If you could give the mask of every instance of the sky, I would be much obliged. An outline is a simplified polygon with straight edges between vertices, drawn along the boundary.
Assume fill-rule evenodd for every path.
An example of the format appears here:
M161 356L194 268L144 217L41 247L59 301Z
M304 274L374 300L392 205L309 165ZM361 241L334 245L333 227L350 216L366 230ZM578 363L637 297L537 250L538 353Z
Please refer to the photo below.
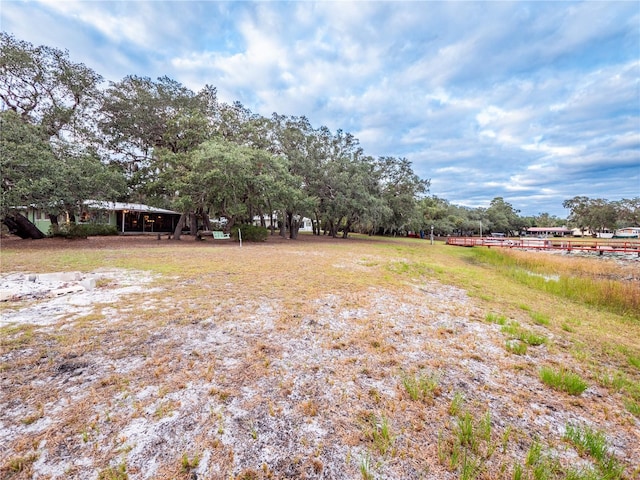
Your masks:
M570 213L562 207L563 201L579 195L610 200L640 197L640 1L437 2L431 1L284 2L3 0L0 4L0 28L21 40L68 50L71 60L88 65L108 81L118 81L128 74L155 78L167 76L198 92L205 84L215 86L222 102L239 101L253 112L269 118L272 113L307 117L313 126L346 131L358 138L365 155L407 157L419 177L431 180L430 193L458 205L486 208L494 197L502 197L524 216L546 212L564 219Z

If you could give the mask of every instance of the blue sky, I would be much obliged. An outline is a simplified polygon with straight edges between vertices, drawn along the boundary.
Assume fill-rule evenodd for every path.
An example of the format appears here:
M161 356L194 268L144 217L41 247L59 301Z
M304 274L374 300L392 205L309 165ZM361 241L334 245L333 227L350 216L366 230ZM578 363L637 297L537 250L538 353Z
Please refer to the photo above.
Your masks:
M640 196L640 2L227 2L3 0L0 9L1 29L36 45L47 45L68 50L72 60L85 63L111 82L130 74L155 78L166 75L196 91L206 84L216 86L222 101L238 101L256 113L307 116L314 126L349 132L359 139L366 155L408 157L420 177L431 179L431 193L460 205L485 208L494 197L502 196L525 216L547 212L566 218L562 202L577 195L615 200Z

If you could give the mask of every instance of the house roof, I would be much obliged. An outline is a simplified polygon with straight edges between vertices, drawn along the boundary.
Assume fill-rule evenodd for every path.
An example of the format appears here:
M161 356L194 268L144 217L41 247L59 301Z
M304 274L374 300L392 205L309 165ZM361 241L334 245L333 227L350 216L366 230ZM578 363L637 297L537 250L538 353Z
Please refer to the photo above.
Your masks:
M136 203L114 202L88 200L84 202L85 206L92 209L114 211L119 211L126 210L130 211L151 213L166 214L180 214L180 212L164 209Z

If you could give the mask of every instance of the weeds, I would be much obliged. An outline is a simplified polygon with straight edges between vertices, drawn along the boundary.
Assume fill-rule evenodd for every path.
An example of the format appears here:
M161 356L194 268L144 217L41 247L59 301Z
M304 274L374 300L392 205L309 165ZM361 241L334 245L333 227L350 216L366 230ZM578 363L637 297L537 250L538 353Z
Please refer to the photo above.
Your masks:
M503 315L498 315L493 313L489 313L485 316L485 320L490 323L494 323L500 325L505 325L507 322L507 317Z
M550 457L543 449L543 446L536 440L534 440L526 455L525 462L526 469L531 473L534 480L543 480L550 479L554 473L560 469L557 462Z
M432 402L434 398L440 394L439 379L439 375L435 374L427 374L423 372L413 375L403 375L402 380L403 385L412 400L419 401Z
M521 461L505 462L496 457L496 452L504 456L513 437L511 426L507 426L501 435L497 436L492 428L491 416L489 411L479 418L475 416L468 410L457 415L454 426L450 432L438 431L437 450L439 463L449 470L457 472L457 478L462 479L491 478L507 478L508 471L512 480L554 480L558 479L587 480L620 480L624 474L624 470L613 456L609 454L604 436L600 433L589 429L567 426L566 439L578 446L578 450L595 458L598 466L597 471L590 468L564 468L545 445L535 438ZM501 463L500 476L487 472L488 465Z
M587 426L580 426L569 424L566 426L564 438L574 445L581 455L588 455L594 459L603 478L611 480L621 479L624 469L609 451L607 440L604 433L593 429Z
M545 336L537 334L520 326L518 322L514 321L502 326L501 331L506 334L512 339L518 340L530 346L537 346L545 344L548 340Z
M640 418L640 403L630 399L628 399L624 401L625 408L636 417Z
M510 352L518 355L522 355L526 354L527 350L527 344L517 339L512 339L510 340L506 340L505 345L506 350Z
M463 454L461 463L459 469L459 476L460 480L472 480L476 479L482 470L483 464L481 459L465 451Z
M363 480L373 480L374 478L373 470L371 462L371 458L369 452L365 452L367 453L361 458L360 465L360 472Z
M539 312L530 312L530 316L535 324L543 326L546 326L550 324L550 320L548 316Z
M462 411L456 414L456 421L452 431L448 436L439 431L437 449L439 462L450 469L458 472L458 478L475 479L483 471L485 462L491 458L495 451L495 444L492 440L491 416L488 410L480 419L476 419L470 411ZM461 396L454 396L457 404L461 404ZM458 411L462 405L458 405L449 411Z
M30 471L32 464L38 459L38 455L36 453L32 453L25 456L17 456L10 459L7 462L0 470L0 473L7 472L11 475L16 474L22 472L26 472Z
M372 414L366 419L365 428L365 437L370 440L381 455L385 455L386 453L390 452L394 444L395 438L391 430L391 426L388 419L384 416L378 417Z
M570 261L563 259L540 255L528 255L522 252L508 251L501 251L494 249L474 249L474 255L476 259L494 266L500 270L502 274L524 285L561 297L581 302L586 304L603 308L614 313L640 319L640 290L631 282L626 282L604 278L598 278L599 272L594 272L593 261L589 264ZM568 272L569 275L560 276L557 281L549 281L545 278L545 274L553 274L558 271ZM531 271L538 273L538 275L531 275Z
M116 466L111 466L103 470L98 473L98 480L128 480L128 476L127 472L126 463L123 462Z
M595 458L596 460L601 461L607 456L607 441L604 433L594 430L587 426L581 427L569 424L566 427L564 438L570 441L575 446L578 448L579 453L584 454L588 454Z
M192 459L189 459L187 453L183 453L181 460L181 468L183 473L187 473L194 469L195 469L199 466L200 458L199 454L196 453Z
M539 375L542 382L554 389L560 391L576 396L584 392L589 385L578 375L562 368L557 370L548 367L544 367L540 369Z
M453 416L457 416L459 414L464 403L464 395L460 392L455 392L450 404L449 410L449 414Z
M478 443L474 429L474 420L469 412L466 412L457 418L457 440L461 446L469 448L471 451L476 452L477 450Z

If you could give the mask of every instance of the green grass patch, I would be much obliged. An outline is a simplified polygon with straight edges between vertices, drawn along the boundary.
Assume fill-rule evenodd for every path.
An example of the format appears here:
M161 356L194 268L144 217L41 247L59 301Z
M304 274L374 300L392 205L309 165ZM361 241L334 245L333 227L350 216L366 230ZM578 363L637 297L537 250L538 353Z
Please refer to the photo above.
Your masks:
M536 334L535 332L523 328L518 322L513 321L508 324L502 326L501 331L510 337L511 340L515 339L528 345L533 346L537 346L545 344L547 342L547 338L543 335Z
M439 375L434 373L429 374L425 372L420 372L413 375L404 374L402 377L402 383L406 391L412 400L417 401L421 401L432 402L434 398L440 394Z
M128 476L126 464L123 462L116 466L111 466L103 470L98 473L98 480L128 480Z
M517 355L522 355L526 354L528 348L526 343L516 339L505 340L505 346L506 350Z
M630 365L634 367L639 370L640 370L640 356L633 355L629 355L627 358Z
M554 275L558 267L549 260L539 255L533 256L516 255L512 252L495 249L473 248L472 251L477 261L495 266L505 276L529 287L561 297L566 298L592 306L602 308L614 313L640 320L640 291L634 283L595 277L591 272L587 272L583 275L562 275L555 280L549 280L549 276Z
M392 450L396 436L392 432L392 428L388 419L384 415L378 416L372 414L365 419L364 430L365 439L366 438L371 441L373 445L381 455L384 455Z
M625 407L629 412L635 416L635 417L640 418L640 402L635 401L631 399L626 399L624 402Z
M490 323L494 323L500 325L505 325L508 321L506 316L504 315L500 315L493 313L489 312L485 317L485 320Z
M553 389L567 393L576 396L581 394L587 389L588 385L580 376L572 372L562 368L558 370L547 367L544 367L540 369L539 375L542 382Z
M568 424L565 429L564 438L570 441L578 450L580 454L589 454L597 460L602 462L608 455L607 439L603 432L595 430L587 426L580 426Z
M624 469L617 460L609 451L607 439L604 433L587 426L582 426L567 424L565 431L564 438L574 445L580 454L584 456L589 456L594 459L603 478L613 480L622 478Z
M538 312L530 312L530 316L535 324L539 325L546 326L550 324L550 320L548 316L542 313Z

